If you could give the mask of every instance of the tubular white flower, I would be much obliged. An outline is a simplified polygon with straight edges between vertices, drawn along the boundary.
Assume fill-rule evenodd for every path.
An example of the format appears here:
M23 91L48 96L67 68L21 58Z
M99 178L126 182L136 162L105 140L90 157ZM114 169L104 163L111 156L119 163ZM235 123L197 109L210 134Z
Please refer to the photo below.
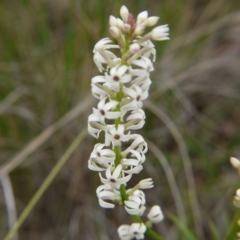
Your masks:
M131 157L127 158L123 158L121 162L123 166L123 171L128 174L137 174L143 169L142 164L145 160L145 155L142 153L135 150L130 150L129 153L131 153Z
M138 184L139 189L149 189L154 187L152 178L146 178L148 179L141 180Z
M149 220L153 223L157 223L163 220L164 218L164 216L161 210L160 206L155 205L155 206L152 207L149 212L147 216Z
M155 62L156 58L156 50L154 45L150 40L146 40L148 41L143 41L145 42L141 43L141 47L142 46L148 49L148 51L147 51L142 55L148 58L150 58L152 54L152 61Z
M118 229L118 233L121 240L130 240L134 237L132 233L131 235L129 231L130 230L130 226L128 225L121 225Z
M163 26L159 26L153 29L151 33L151 39L159 41L164 40L168 40L169 38L169 29L168 25L161 25Z
M140 196L130 196L129 199L130 200L124 201L126 211L131 215L135 215L142 216L146 208L144 205L146 203L145 198L141 198Z
M132 136L131 134L130 140L134 140L133 141L129 147L124 151L120 154L124 157L126 157L128 153L132 150L141 151L139 152L146 153L148 151L148 147L147 144L141 135L137 134L133 134Z
M96 116L93 114L91 114L88 118L88 130L89 134L93 136L94 138L98 138L101 131L106 130L106 127L104 125L100 124L100 118Z
M130 227L129 231L131 235L132 234L137 240L141 239L144 239L144 234L147 228L146 227L143 223L133 223Z
M137 74L139 77L139 73L146 74L145 73L145 72L149 72L148 73L154 70L153 64L152 63L150 59L144 56L142 56L140 60L136 60L132 61L132 65L133 64L141 68L142 70L143 71L139 70L138 71L140 72Z
M96 161L97 162L101 164L104 163L112 163L115 159L116 155L115 152L109 149L104 149L102 148L107 147L103 144L97 143L94 147L93 151L90 156L90 158L94 158Z
M100 178L102 183L109 185L113 188L115 189L119 189L121 184L125 184L126 183L130 180L132 175L128 175L123 177L121 177L122 173L122 165L120 164L113 170L115 171L111 172L112 171L112 167L111 166L107 168L106 173L106 178L103 178L101 175L101 173L99 173Z
M143 104L142 105L142 100L146 99L148 96L148 91L143 92L142 90L139 86L135 85L134 85L130 88L123 87L123 92L129 96L131 99L132 97L132 103L133 101L135 105L136 103L137 108L142 108Z
M111 142L113 146L120 146L121 144L121 142L125 142L129 140L131 136L129 132L126 136L124 133L124 129L125 131L124 125L120 124L119 123L117 130L115 126L110 126L108 130L106 131L105 136L105 143L108 147L109 146Z
M138 110L133 110L129 116L128 116L126 120L128 121L125 125L125 129L128 130L132 129L133 130L141 129L145 123L145 112L141 109L136 109Z
M114 162L116 156L115 152L109 149L102 149L106 146L103 144L97 143L99 144L96 144L93 151L90 156L90 158L88 161L88 167L90 170L97 171L102 171L107 169L110 165L110 163Z
M117 66L113 67L110 71L110 75L104 75L106 76L106 80L110 85L112 90L116 91L117 93L120 89L120 84L123 83L127 83L131 81L131 75L126 73L128 70L128 66L124 65L120 66Z
M106 103L107 98L105 98L101 100L100 101L98 104L98 109L94 108L93 109L93 114L98 117L99 117L101 123L104 124L105 124L105 118L108 119L115 119L121 116L121 112L115 111L110 111L114 108L119 104L119 102L112 100L110 102Z
M115 44L108 44L112 42L109 38L105 38L96 43L93 52L94 53L94 57L93 58L95 63L98 68L98 69L101 73L105 68L102 66L105 64L110 64L111 60L117 58L115 54L108 50L107 49L115 48L119 48L119 46Z
M98 187L96 191L100 206L104 208L113 208L115 206L112 202L116 201L120 201L120 192L118 190L114 189L109 186L105 185L102 185Z

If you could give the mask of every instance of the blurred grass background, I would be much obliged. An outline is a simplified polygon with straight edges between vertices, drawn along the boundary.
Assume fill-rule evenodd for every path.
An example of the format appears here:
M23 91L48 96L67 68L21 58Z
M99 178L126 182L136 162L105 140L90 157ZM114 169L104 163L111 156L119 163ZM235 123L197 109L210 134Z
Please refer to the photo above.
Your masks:
M135 16L141 11L148 10L149 15L161 16L160 23L170 25L170 42L156 42L158 56L152 76L153 83L151 87L149 101L146 105L147 122L141 133L159 148L162 152L149 151L144 171L132 181L132 185L140 179L151 176L155 183L155 188L146 192L148 206L160 203L166 217L164 222L154 228L168 240L195 239L185 233L192 232L196 239L224 239L236 211L232 204L232 198L239 185L239 178L229 163L229 156L240 157L240 2L236 0L184 0L152 1L136 0L129 1L85 0L18 0L2 0L0 4L0 159L1 169L8 169L13 189L18 216L77 134L86 124L87 118L96 102L90 95L90 83L92 77L99 74L92 60L92 48L99 39L108 36L108 21L109 15L119 16L120 6L125 4ZM98 206L95 190L100 184L98 174L88 171L87 162L95 141L89 136L70 159L19 230L19 239L36 240L118 239L116 230L119 225L130 222L123 209L117 207L114 211L104 210ZM163 161L168 163L174 175L184 206L183 212L186 217L185 232L179 229L180 218L175 206L178 201L170 190ZM202 221L198 222L200 234L193 229L195 214L191 204L189 179L195 181L197 195ZM8 231L6 205L2 191L0 195L0 240L4 237ZM181 147L188 150L182 154ZM11 165L16 159L19 164ZM192 164L188 165L188 156ZM175 140L180 133L180 140Z

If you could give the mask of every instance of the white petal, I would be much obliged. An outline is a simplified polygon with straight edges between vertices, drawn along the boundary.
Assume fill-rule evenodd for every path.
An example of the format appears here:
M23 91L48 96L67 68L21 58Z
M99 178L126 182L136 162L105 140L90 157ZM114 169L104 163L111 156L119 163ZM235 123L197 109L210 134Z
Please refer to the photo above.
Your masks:
M115 205L112 203L106 202L99 198L99 203L101 207L106 208L114 208Z

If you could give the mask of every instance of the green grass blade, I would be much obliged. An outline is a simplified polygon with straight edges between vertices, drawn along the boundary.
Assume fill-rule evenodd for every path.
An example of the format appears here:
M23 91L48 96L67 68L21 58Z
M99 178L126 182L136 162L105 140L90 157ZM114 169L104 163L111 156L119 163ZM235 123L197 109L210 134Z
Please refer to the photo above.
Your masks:
M181 222L178 218L171 214L169 214L169 217L179 229L184 236L185 238L183 239L188 240L197 240L193 233Z

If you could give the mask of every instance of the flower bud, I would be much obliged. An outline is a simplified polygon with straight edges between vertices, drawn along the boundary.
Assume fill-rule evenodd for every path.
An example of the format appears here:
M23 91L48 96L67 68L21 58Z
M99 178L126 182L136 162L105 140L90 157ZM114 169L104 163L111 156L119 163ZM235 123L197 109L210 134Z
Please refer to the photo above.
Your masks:
M230 158L230 163L231 163L233 167L237 169L240 168L240 162L237 158L233 157Z
M115 17L111 15L109 18L109 25L112 26L117 26L118 25L118 21L116 17L115 19Z
M129 14L129 12L126 6L123 5L120 10L120 15L122 18L124 22L126 22Z
M155 25L156 25L157 21L158 23L159 17L153 16L151 18L150 16L147 20L147 27L151 27Z
M138 13L137 20L137 24L143 23L143 22L147 20L148 16L148 12L146 11L141 12L139 15Z
M134 44L131 44L129 49L131 53L135 53L139 51L140 49L140 45L136 43L132 43Z
M122 28L123 33L130 34L131 30L131 26L129 24L125 23Z
M118 38L120 34L120 32L118 28L114 26L113 26L109 28L109 31L112 37L114 38Z
M150 209L148 216L147 214L147 216L149 220L153 223L157 223L163 220L164 218L163 214L160 207L156 205L154 206Z

